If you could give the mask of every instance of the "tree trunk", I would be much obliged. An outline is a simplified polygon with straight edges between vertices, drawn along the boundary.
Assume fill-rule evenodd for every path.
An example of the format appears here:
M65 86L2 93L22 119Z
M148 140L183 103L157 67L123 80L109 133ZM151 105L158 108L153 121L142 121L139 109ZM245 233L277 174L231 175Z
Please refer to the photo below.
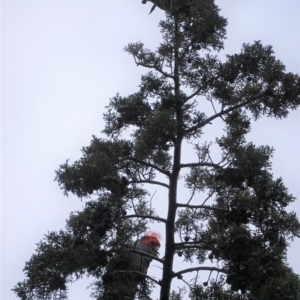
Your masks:
M176 213L177 205L176 207L177 199L177 184L178 180L179 170L181 151L181 141L175 146L174 153L174 159L173 172L170 178L169 199L169 204L167 220L166 225L166 243L164 263L163 271L163 275L161 285L161 289L160 300L168 300L169 298L171 286L173 269L174 245L174 237L175 223Z
M162 282L161 287L160 300L169 300L169 298L173 273L174 244L174 236L176 215L177 205L177 186L178 178L180 170L181 156L182 132L181 128L182 116L182 108L180 104L180 84L179 80L178 59L178 51L179 47L178 40L178 23L175 19L175 34L174 57L174 90L175 98L177 102L177 106L176 117L177 121L176 140L174 146L173 166L172 175L170 176L169 189L169 194L168 213L166 225L166 245L164 262Z

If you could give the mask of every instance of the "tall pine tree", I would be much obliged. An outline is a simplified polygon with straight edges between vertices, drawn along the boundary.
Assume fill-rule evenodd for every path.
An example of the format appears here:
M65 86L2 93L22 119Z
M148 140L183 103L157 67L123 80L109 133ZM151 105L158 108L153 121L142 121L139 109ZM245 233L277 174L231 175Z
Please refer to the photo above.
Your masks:
M173 278L184 279L185 273L195 273L193 281L187 284L188 299L251 299L259 300L300 299L300 279L286 263L286 250L291 238L300 236L300 225L295 213L288 213L285 207L295 200L288 192L281 179L274 178L271 171L272 146L256 146L245 139L251 128L251 123L264 116L281 119L287 117L290 110L296 109L300 103L300 80L298 75L286 72L285 67L275 56L271 46L264 46L260 41L243 45L240 53L228 56L223 63L215 53L223 48L227 21L219 14L219 10L212 0L190 1L171 0L164 20L159 23L163 40L155 51L149 50L141 42L129 44L124 50L134 57L135 64L148 70L142 77L138 92L125 97L118 94L111 99L104 117L106 125L103 131L107 138L93 137L90 145L82 149L82 157L73 163L62 164L56 172L56 179L65 194L72 193L80 197L92 197L81 212L72 213L67 221L66 229L59 232L49 232L38 245L36 252L25 266L26 279L15 286L13 290L20 299L67 299L67 282L81 277L85 273L95 278L93 297L101 299L108 279L115 280L121 270L130 274L120 257L125 257L130 244L143 234L151 222L162 222L165 226L165 252L162 259L152 257L163 268L159 280L146 277L142 280L136 298L149 299L153 284L160 286L160 300L183 299L183 290L170 292ZM166 216L158 215L147 199L148 183L168 190ZM225 133L209 143L204 133L206 126L216 126L216 120L222 121ZM193 264L190 268L175 272L173 267L175 255ZM182 162L182 147L191 147L195 153L196 161ZM116 286L114 299L121 299L127 281ZM179 180L184 181L187 199L178 199ZM209 273L209 279L203 282L196 275L201 271ZM211 103L213 113L209 114L204 103ZM217 147L220 155L218 159L211 147Z

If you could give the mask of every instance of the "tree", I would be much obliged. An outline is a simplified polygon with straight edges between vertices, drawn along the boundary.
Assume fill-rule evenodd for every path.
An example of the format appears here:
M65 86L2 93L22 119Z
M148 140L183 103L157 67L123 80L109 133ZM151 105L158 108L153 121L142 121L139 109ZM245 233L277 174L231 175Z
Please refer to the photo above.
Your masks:
M194 281L188 283L188 294L190 299L300 299L300 279L286 263L286 251L289 239L300 236L300 225L295 213L288 213L284 208L295 199L288 192L281 179L273 178L270 160L274 151L270 146L257 147L246 139L246 135L251 129L251 123L261 117L286 118L290 110L296 109L300 103L300 80L298 75L286 72L284 65L276 59L271 46L264 46L259 40L252 44L244 44L239 54L229 55L224 63L214 54L223 48L227 22L219 13L217 6L210 0L181 2L173 0L165 19L159 23L164 40L155 51L148 50L142 43L131 43L124 49L133 57L136 64L149 70L142 77L138 92L123 98L118 94L111 99L104 117L106 138L93 137L90 145L82 149L83 157L71 164L67 161L56 172L56 179L65 194L73 193L80 197L92 198L86 205L84 210L70 215L65 231L48 233L38 245L37 250L25 267L27 279L13 288L20 299L67 299L67 283L80 277L85 273L95 278L93 297L101 299L108 274L134 276L121 259L130 251L130 245L144 233L152 221L165 223L165 248L164 259L152 257L157 263L162 263L162 276L160 281L147 277L141 282L137 297L142 300L149 297L153 283L159 285L161 290L160 299L181 299L185 290L171 291L171 283L174 278L184 279L185 273L205 271L212 274L207 281L201 282L195 274ZM149 184L168 189L168 213L165 218L157 214L147 199L147 190L143 187ZM224 134L209 143L203 141L204 127L215 126L216 119L224 123ZM192 263L192 267L175 273L172 266L176 255ZM181 154L183 147L194 148L196 160L189 163L182 163ZM183 179L191 199L178 199L178 183ZM116 300L126 288L126 284L116 286ZM204 101L211 104L213 114L205 110ZM220 157L213 151L213 147L218 147ZM216 265L203 265L209 260Z

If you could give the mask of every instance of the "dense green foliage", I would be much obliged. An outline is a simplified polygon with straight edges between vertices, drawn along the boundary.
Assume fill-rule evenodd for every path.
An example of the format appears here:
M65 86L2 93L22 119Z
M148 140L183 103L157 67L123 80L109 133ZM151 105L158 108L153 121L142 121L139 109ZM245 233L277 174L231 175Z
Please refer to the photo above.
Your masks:
M228 56L224 63L213 53L222 49L227 21L220 15L218 9L212 0L194 1L173 1L170 11L160 25L163 41L155 51L148 50L142 43L129 44L125 50L132 55L136 64L149 70L142 76L139 90L134 94L124 97L118 94L111 99L104 117L106 124L104 131L106 138L93 137L90 145L82 149L83 157L71 164L67 161L56 172L56 179L65 194L72 193L80 197L94 197L86 205L83 211L70 214L65 231L48 233L38 245L36 252L25 266L26 280L15 287L14 291L20 299L66 299L67 283L86 274L95 278L93 297L100 300L107 281L113 281L118 272L128 268L119 260L133 241L142 235L149 226L149 222L165 222L165 248L162 276L159 282L161 293L160 300L183 299L183 290L171 292L170 285L173 278L183 279L186 272L216 272L218 276L202 283L196 275L193 283L189 284L186 296L193 300L216 299L232 300L239 299L259 300L300 299L300 279L286 263L286 252L290 239L300 235L300 225L295 213L289 213L284 209L296 199L289 194L281 179L273 178L270 161L274 150L268 146L257 147L245 139L251 128L251 123L261 117L286 118L291 109L296 109L300 103L300 80L298 75L286 72L284 65L276 59L271 46L264 46L260 41L243 45L240 53ZM147 183L168 189L168 213L166 217L157 215L147 199ZM224 134L209 143L202 142L204 126L214 126L215 120L223 120ZM202 204L191 199L184 202L177 199L179 179L184 180L187 193L202 195ZM183 143L193 147L197 160L184 165L181 161ZM193 270L187 269L174 273L173 265L175 254L192 263ZM151 281L148 277L140 286L139 299L149 299ZM220 149L221 159L217 162L211 150L212 144ZM115 300L123 293L127 285L121 286L117 280ZM214 113L210 115L203 109L203 103L211 103ZM207 260L216 265L204 266Z

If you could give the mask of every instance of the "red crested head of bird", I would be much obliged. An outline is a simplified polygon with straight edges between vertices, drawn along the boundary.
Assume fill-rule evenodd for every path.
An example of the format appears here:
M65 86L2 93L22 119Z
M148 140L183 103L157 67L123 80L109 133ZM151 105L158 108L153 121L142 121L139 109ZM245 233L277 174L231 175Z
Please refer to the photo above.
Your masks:
M152 253L157 253L161 245L159 239L161 239L161 237L158 233L154 232L147 232L145 236L141 238L141 243L148 247Z

